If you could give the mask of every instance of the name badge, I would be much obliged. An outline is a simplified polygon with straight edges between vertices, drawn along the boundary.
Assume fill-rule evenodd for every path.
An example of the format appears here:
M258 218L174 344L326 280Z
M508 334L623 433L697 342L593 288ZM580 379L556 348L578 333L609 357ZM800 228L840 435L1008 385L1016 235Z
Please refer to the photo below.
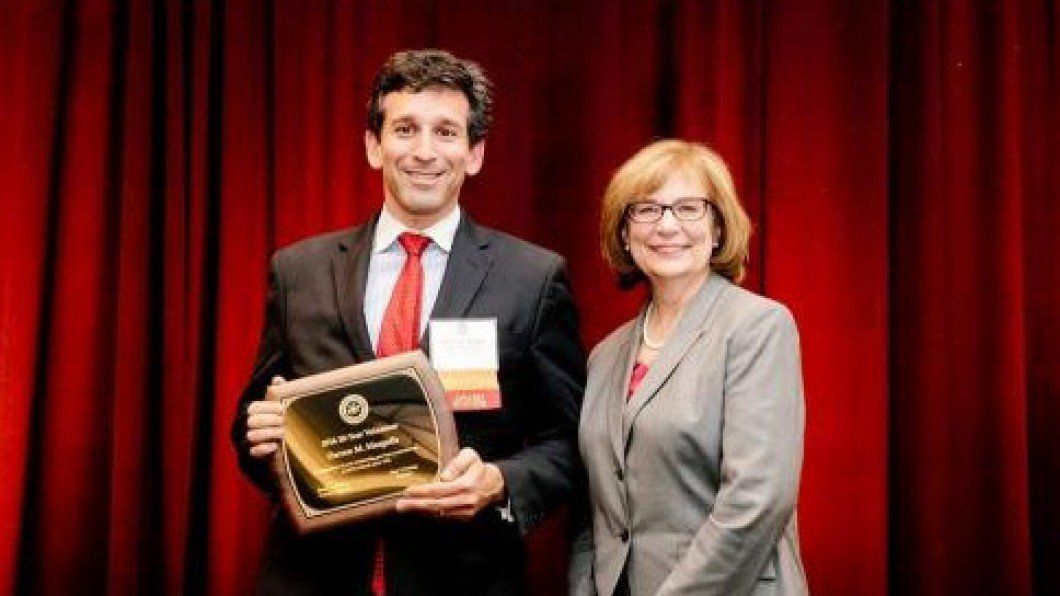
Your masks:
M476 411L495 410L501 408L501 395L498 378L499 361L496 318L478 319L430 320L429 345L432 363L440 378L453 411Z

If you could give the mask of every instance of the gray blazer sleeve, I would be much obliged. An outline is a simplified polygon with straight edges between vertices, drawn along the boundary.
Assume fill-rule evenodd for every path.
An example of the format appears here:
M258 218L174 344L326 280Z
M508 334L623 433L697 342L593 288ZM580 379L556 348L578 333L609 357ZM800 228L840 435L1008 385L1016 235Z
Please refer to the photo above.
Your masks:
M569 593L573 596L596 596L597 592L595 586L593 573L594 549L592 531L591 514L588 507L587 499L576 499L576 503L571 508L571 522L572 532L568 571L568 579Z
M797 496L805 419L798 335L791 313L777 304L768 308L754 311L734 330L728 341L725 372L722 444L721 480L712 513L702 525L660 589L659 594L750 594L794 509Z

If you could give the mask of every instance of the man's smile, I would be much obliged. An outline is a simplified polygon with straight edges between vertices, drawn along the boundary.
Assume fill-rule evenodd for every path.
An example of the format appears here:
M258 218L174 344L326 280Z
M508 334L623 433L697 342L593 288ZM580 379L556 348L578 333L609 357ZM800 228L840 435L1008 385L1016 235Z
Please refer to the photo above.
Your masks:
M445 171L408 170L403 168L402 172L414 185L431 186L445 174Z

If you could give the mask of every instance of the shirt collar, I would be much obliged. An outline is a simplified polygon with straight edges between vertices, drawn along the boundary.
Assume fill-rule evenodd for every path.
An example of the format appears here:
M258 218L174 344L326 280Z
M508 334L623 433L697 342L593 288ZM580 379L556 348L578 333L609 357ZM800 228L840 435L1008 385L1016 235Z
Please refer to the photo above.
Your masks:
M376 253L384 252L392 246L400 234L407 231L411 231L428 237L440 248L446 253L450 252L460 220L461 209L458 204L447 215L427 228L419 230L408 227L392 215L384 203L376 225L372 251Z

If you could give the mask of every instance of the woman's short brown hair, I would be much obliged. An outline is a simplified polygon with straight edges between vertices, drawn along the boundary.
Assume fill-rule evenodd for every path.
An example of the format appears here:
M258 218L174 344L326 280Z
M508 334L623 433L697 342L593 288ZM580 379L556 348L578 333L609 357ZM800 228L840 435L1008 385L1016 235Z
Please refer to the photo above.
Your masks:
M718 247L713 250L710 259L711 270L737 283L744 279L751 228L750 221L738 199L731 176L723 159L705 145L681 140L670 139L657 141L643 148L623 164L613 176L604 194L600 227L602 252L606 261L619 275L620 285L629 288L645 278L626 248L625 234L628 226L627 209L631 203L642 200L662 187L670 175L676 172L684 172L700 182L706 190L715 215L715 224L719 229Z

